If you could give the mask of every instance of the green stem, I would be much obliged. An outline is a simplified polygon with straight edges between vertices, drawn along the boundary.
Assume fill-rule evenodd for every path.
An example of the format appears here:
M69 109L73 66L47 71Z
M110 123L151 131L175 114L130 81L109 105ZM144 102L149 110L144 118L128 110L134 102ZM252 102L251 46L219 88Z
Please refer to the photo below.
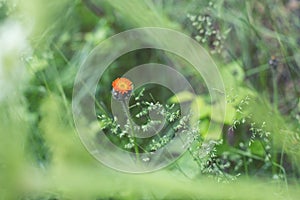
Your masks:
M126 102L125 100L122 100L121 103L124 111L129 121L130 125L131 132L133 137L134 143L134 148L136 156L137 162L139 159L139 152L138 145L136 139L136 135L134 131L133 121L132 120L130 116L129 110L127 109Z
M243 156L244 169L246 177L248 178L249 177L248 164L246 158L246 156Z
M278 93L277 80L276 73L275 69L272 69L272 76L273 92L273 106L274 112L277 112L278 106Z
M272 69L272 75L273 91L273 112L276 114L278 110L278 88L277 83L276 70L272 68L271 71ZM277 153L275 149L274 149L272 154L272 158L273 162L277 163L278 159L277 158ZM274 165L273 164L272 170L273 174L276 174L277 172L276 166ZM274 143L274 139L273 142L273 148L275 147Z

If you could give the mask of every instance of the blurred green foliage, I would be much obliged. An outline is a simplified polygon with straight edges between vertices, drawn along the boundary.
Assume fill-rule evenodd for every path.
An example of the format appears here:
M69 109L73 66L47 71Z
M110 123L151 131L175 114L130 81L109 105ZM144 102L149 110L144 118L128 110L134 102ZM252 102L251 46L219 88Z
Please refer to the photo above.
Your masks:
M176 1L178 0L121 0L105 1L87 0L64 1L29 0L17 1L0 0L0 126L0 199L251 199L299 199L300 153L300 60L299 55L300 5L299 1L293 0L244 1L230 0L214 1L213 8L207 1L195 0ZM192 107L199 106L202 112L193 121L200 120L199 130L202 135L219 142L223 140L209 155L207 170L216 162L220 167L219 171L238 178L226 184L217 182L215 171L202 173L190 154L186 153L177 162L162 170L148 174L132 175L114 171L97 162L86 150L80 141L73 123L71 108L73 85L77 71L90 51L102 41L115 34L132 28L143 27L162 27L177 30L196 38L197 31L188 18L188 14L197 16L207 15L211 17L215 28L225 33L224 48L220 54L210 54L219 67L225 84L227 101L225 123L222 135L207 132L210 120L220 122L217 116L211 116L211 107L216 102L211 102L205 87L199 86L196 97L187 92L178 94L176 98L162 89L150 87L149 92L163 101L176 103L180 101L192 102ZM96 96L103 108L109 112L111 82L134 66L145 63L156 62L168 65L173 58L183 65L179 71L189 78L193 86L202 83L202 79L186 61L166 52L169 61L160 50L139 50L122 56L112 64L100 81ZM267 62L275 55L279 62L275 67ZM210 40L201 44L210 52ZM19 27L16 35L8 31L14 26ZM124 66L121 71L119 66Z

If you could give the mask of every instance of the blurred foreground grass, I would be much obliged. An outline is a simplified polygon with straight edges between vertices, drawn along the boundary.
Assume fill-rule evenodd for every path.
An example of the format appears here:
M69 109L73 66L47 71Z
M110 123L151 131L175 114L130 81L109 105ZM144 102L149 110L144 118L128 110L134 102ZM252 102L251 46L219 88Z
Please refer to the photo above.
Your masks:
M62 104L55 95L50 95L43 103L41 107L41 115L43 119L39 125L44 135L46 143L52 153L52 160L51 165L44 167L36 166L31 163L28 155L25 151L24 145L26 130L24 127L26 123L26 119L21 119L16 115L8 117L2 115L1 126L3 133L8 135L1 134L1 199L17 199L24 195L27 197L22 199L107 199L111 198L120 199L211 199L298 199L300 193L299 186L292 184L287 186L279 182L266 179L241 178L236 181L229 183L218 183L213 179L202 176L193 179L189 179L182 175L179 171L167 169L152 173L132 175L115 171L103 166L93 159L83 147L80 142L74 129L63 122L61 108Z

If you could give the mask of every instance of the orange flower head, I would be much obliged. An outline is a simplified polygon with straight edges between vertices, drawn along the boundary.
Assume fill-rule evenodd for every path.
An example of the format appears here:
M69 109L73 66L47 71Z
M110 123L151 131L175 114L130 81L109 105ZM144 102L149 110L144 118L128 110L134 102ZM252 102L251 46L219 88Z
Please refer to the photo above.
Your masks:
M133 87L133 85L131 81L129 79L125 78L121 77L123 78L118 78L112 82L112 86L113 88L112 93L114 98L118 100L123 100L128 98L129 97L130 97Z

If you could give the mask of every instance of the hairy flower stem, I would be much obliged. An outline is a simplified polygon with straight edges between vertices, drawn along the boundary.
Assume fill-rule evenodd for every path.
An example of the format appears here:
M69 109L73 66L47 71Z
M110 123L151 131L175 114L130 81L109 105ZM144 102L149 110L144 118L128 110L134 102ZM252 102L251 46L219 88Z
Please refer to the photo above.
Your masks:
M273 68L272 71L272 78L273 94L273 106L274 112L277 112L278 106L278 92L277 79L276 72Z
M273 109L275 114L278 114L278 93L277 78L275 69L272 68L272 77L273 93ZM272 160L276 163L278 163L277 154L277 152L275 151L273 151L272 156ZM277 174L277 167L274 165L272 165L272 172L273 174ZM273 139L273 146L275 146L274 141Z
M130 125L131 133L133 137L134 144L134 148L136 156L137 161L139 161L139 152L138 145L136 141L136 135L134 131L133 124L133 122L130 116L129 110L127 109L128 107L126 105L126 101L124 100L121 101L122 107L129 121Z

